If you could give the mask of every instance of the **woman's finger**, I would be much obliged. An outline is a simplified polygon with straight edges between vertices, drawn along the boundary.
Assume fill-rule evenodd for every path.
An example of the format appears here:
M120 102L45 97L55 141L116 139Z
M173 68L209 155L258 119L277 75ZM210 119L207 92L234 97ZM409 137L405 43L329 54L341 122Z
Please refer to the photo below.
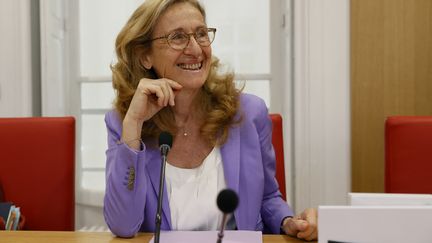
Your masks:
M175 91L177 91L181 89L182 87L178 82L168 79L165 78L164 80L166 81L170 88L168 89L170 93L169 98L169 104L172 106L176 105L175 104Z
M174 90L180 90L182 87L182 85L175 81L168 79L165 78L166 81L167 79L167 81Z
M301 232L297 233L298 238L302 238L308 240L312 240L317 239L318 228L317 227L317 213L316 209L312 208L308 208L301 213L301 217L302 219L307 221L308 226Z
M157 98L157 103L159 107L164 107L164 101L165 97L166 97L162 88L160 85L153 85L152 87L151 85L152 91L156 96Z
M288 235L295 236L301 231L304 230L306 221L302 220L295 219L293 218L288 218L286 222L283 227L285 231Z
M173 89L169 88L171 89L168 89L170 94L169 95L169 102L170 106L174 106L175 104L175 95Z
M171 93L170 91L171 89L170 85L166 82L161 82L160 85L162 91L164 95L163 100L163 105L166 106L167 106L170 99Z

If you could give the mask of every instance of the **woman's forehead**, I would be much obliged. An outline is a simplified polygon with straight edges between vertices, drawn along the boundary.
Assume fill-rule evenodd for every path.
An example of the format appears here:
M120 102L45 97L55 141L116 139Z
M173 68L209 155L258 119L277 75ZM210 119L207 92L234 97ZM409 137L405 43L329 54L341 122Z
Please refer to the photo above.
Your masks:
M155 27L155 32L165 32L163 33L170 32L176 30L182 30L187 31L194 30L199 27L205 26L205 21L203 16L199 10L196 7L189 3L177 3L170 7L162 14L157 23Z

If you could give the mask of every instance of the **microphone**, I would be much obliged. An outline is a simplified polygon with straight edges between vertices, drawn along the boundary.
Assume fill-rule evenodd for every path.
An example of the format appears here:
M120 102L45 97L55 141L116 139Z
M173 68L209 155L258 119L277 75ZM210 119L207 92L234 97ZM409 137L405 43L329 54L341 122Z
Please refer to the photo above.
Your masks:
M164 131L160 133L159 138L159 146L161 153L162 156L167 156L168 153L172 145L173 139L172 135L169 133Z
M164 185L165 179L165 169L167 157L168 153L171 148L173 140L173 138L171 134L167 132L164 131L160 133L159 138L159 147L161 154L162 157L161 162L160 181L158 198L158 202L155 223L156 223L155 232L155 236L154 243L159 243L160 237L161 215L163 196Z
M218 194L217 199L217 204L219 209L224 213L220 228L220 233L219 231L218 236L217 243L221 243L224 236L224 227L225 229L228 214L232 213L237 207L238 205L239 200L236 192L230 189L224 189Z

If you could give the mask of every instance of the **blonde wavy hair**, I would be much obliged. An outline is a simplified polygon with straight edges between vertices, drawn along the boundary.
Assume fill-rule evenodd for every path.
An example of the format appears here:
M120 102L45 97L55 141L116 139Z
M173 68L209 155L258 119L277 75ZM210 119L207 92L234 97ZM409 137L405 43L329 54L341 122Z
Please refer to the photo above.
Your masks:
M187 2L199 10L205 19L206 15L204 9L197 0L146 0L133 14L118 35L116 40L115 47L117 58L117 62L111 66L113 83L113 87L116 92L116 98L114 102L115 109L117 110L123 120L125 116L139 82L143 78L149 78L154 79L158 78L153 69L148 70L144 68L139 59L151 48L151 42L146 41L152 39L152 34L159 18L169 7L175 4ZM234 81L234 75L231 71L223 74L219 73L220 64L218 59L213 56L212 58L210 71L206 81L194 101L195 108L202 115L204 122L200 129L201 134L211 145L221 145L227 141L229 128L241 120L235 118L239 105L239 97L241 90L236 89ZM170 131L173 135L177 133L174 115L172 110L169 106L164 108L143 124L141 139L146 140L156 138L161 131Z

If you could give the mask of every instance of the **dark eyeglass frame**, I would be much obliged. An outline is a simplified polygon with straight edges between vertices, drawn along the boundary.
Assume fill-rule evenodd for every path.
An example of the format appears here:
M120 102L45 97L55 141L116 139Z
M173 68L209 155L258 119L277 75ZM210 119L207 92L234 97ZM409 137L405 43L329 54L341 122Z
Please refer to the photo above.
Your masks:
M164 36L157 37L146 41L144 42L150 42L161 39L165 39L167 43L172 49L177 50L183 50L189 45L191 36L193 36L195 40L199 45L203 47L207 47L211 45L215 38L216 30L216 28L202 28L207 30L207 35L210 36L209 33L212 33L212 39L209 39L209 43L207 44L204 43L198 40L197 33L199 31L197 31L190 33L183 32L182 34L188 35L188 40L185 44L184 47L180 48L173 47L169 40L174 37L175 33L176 34L183 31L174 31Z

